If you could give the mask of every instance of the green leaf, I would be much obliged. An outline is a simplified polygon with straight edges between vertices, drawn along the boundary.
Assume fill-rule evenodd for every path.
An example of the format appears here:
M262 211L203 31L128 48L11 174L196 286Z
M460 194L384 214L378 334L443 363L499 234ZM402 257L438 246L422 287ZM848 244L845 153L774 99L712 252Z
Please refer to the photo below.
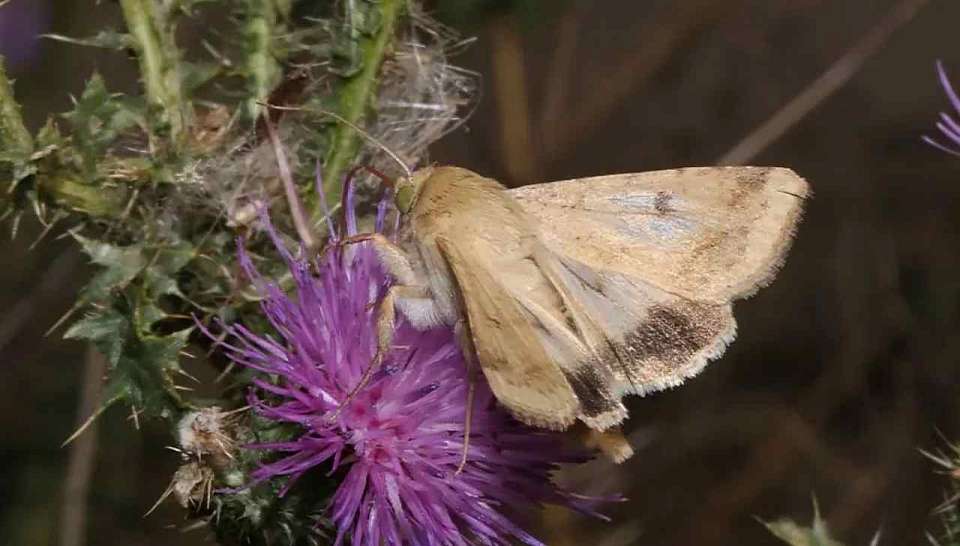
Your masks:
M94 74L88 82L84 92L76 103L73 111L63 115L73 126L73 140L83 159L83 170L88 182L95 182L101 175L97 168L104 155L121 134L137 126L145 126L145 108L141 99L126 98L122 95L108 92L103 79L99 74Z
M122 399L149 417L174 419L187 405L176 390L173 379L180 370L179 353L186 346L192 328L163 336L145 334L133 328L128 316L113 307L91 312L71 326L65 335L66 338L92 341L99 351L105 355L109 364L104 400L111 404Z
M814 520L810 527L803 526L788 518L783 518L770 522L763 522L767 529L775 536L791 546L843 546L842 543L832 538L825 522L821 517L816 500L814 500Z
M44 125L38 132L36 138L36 146L38 150L48 150L44 155L49 155L50 151L64 147L67 143L67 139L62 135L53 117L49 117Z
M176 276L196 255L194 248L190 243L182 241L157 250L149 265L143 272L142 289L136 299L135 311L138 328L145 331L149 331L153 324L168 317L167 313L159 306L159 300L165 296L176 296L183 300L187 299L181 290Z
M130 35L125 33L121 33L114 30L104 30L91 37L85 38L78 38L57 34L45 34L41 36L53 40L83 46L103 48L117 50L122 50L134 47L135 43Z
M155 304L148 301L140 301L135 309L135 321L141 331L150 331L155 323L170 317L162 308Z
M209 83L223 72L223 67L220 63L204 62L183 62L181 65L183 76L183 85L186 92L192 94L205 85Z
M14 97L12 82L7 78L3 62L4 57L0 56L0 183L9 184L11 191L15 191L20 182L34 173L29 160L34 146L31 136L24 124L20 112L20 108Z
M63 336L67 339L83 339L93 342L101 353L105 356L110 364L115 366L118 362L125 342L130 333L128 319L114 309L108 309L89 313L70 327Z
M115 395L121 396L135 408L143 410L147 416L169 419L176 419L178 414L187 406L176 390L173 380L174 374L180 370L179 361L179 353L186 345L190 330L185 330L168 336L141 336L134 334L129 336L120 357L109 373L106 390L108 399Z
M167 275L172 275L177 273L182 269L197 255L194 246L190 243L186 241L180 241L168 245L160 249L153 263L153 267Z
M125 247L116 246L73 234L81 245L83 250L91 259L93 263L104 268L94 276L82 291L80 301L86 303L107 300L112 292L124 287L139 275L148 263L141 245L133 245Z

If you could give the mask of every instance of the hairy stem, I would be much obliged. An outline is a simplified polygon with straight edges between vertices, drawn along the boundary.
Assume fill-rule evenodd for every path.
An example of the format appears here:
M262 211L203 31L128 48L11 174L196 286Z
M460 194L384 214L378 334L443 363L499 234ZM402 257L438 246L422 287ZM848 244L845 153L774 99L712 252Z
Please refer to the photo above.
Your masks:
M369 107L377 88L377 80L380 68L394 36L399 18L403 10L404 0L381 0L378 7L381 24L375 35L360 39L359 44L362 67L360 71L346 80L339 93L337 110L340 115L351 123L362 126L362 119ZM329 193L330 188L339 188L341 183L339 179L348 164L357 155L360 135L347 124L340 124L334 129L331 143L324 166L324 191ZM315 204L313 213L314 219L322 217L322 212Z
M139 60L143 85L147 102L156 115L151 137L152 144L157 147L159 138L168 136L175 150L183 144L190 121L190 108L184 95L183 76L180 65L180 53L175 44L173 25L168 18L168 13L161 8L155 0L119 0L128 29L134 40Z
M0 55L0 151L7 153L12 151L24 156L29 155L33 148L33 142L30 134L24 124L20 112L20 108L14 97L12 85L8 79L4 67L4 59Z
M290 0L246 0L246 19L243 30L246 53L245 63L248 98L244 105L244 114L251 120L257 119L262 107L258 103L266 100L271 92L279 83L282 76L282 69L278 59L278 54L275 44L276 37L285 31L285 23L290 16L291 4Z

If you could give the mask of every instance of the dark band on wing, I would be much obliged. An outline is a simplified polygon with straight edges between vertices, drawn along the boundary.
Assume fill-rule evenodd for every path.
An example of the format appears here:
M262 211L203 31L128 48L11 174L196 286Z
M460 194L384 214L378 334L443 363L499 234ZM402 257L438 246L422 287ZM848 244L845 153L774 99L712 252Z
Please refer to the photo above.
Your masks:
M693 356L714 343L727 327L726 316L721 307L712 305L703 305L690 303L682 306L655 306L650 308L647 314L635 330L626 337L624 344L636 360L656 359L678 367L683 365Z
M585 363L580 365L576 371L564 371L564 375L580 402L580 410L583 415L589 417L596 417L617 410L621 405L618 397L615 397L608 387L608 380L598 372L599 366L595 363Z

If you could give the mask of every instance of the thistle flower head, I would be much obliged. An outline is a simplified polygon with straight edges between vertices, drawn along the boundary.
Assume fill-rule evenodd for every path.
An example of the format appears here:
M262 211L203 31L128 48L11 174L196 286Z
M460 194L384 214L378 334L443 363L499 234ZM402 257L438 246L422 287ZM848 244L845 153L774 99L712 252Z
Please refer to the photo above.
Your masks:
M42 33L48 25L47 5L43 2L13 2L7 5L0 0L0 56L4 57L11 67L24 66L28 63L35 60L40 51L41 42L38 35Z
M507 514L544 503L562 504L591 514L588 501L557 489L550 478L558 463L584 461L583 453L566 446L558 434L531 429L518 423L499 407L487 385L478 377L467 466L457 475L463 446L469 378L451 328L417 331L399 316L393 348L372 381L331 420L336 410L370 364L377 345L376 308L390 284L371 247L364 244L332 249L314 261L295 256L285 249L267 219L266 228L291 271L296 291L289 295L257 274L249 257L241 251L240 260L247 273L256 281L263 297L262 309L278 337L257 334L239 324L228 327L232 340L223 345L233 361L278 379L256 379L257 392L249 396L256 412L271 420L299 425L303 433L290 441L249 446L275 454L252 474L254 483L286 476L285 492L308 471L343 475L326 513L338 529L336 544L371 545L507 545L518 540L531 545L541 545ZM352 191L345 190L345 235L357 233ZM386 201L381 201L376 221L376 230L384 230Z
M945 139L945 143L935 138L928 136L923 137L924 141L941 150L953 155L960 156L960 125L949 112L941 112L936 127L941 134L940 138ZM947 74L942 62L938 61L937 68L940 81L952 107L956 113L960 115L960 99Z

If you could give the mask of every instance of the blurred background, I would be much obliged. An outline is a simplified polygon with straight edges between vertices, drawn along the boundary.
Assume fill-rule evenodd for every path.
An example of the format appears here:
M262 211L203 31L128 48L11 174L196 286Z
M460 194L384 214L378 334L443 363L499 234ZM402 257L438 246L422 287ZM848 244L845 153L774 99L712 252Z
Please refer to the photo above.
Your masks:
M834 534L849 545L866 545L879 529L886 545L922 544L938 522L931 514L950 484L918 450L944 448L944 438L960 440L960 273L960 161L921 142L948 101L936 78L935 61L941 58L960 84L960 3L952 0L631 0L572 1L441 0L433 4L438 15L478 41L455 61L483 75L481 100L469 123L434 147L432 159L473 169L513 185L599 174L712 164L728 160L731 150L748 163L791 167L809 180L815 193L785 267L772 285L736 307L740 336L723 358L680 389L629 402L632 418L627 427L638 454L622 467L600 462L563 478L594 494L623 491L631 500L612 509L613 525L548 510L541 535L554 545L776 545L757 520L788 516L809 522L814 493ZM89 272L72 242L52 238L30 250L42 228L27 220L15 238L0 240L0 390L0 545L64 544L58 532L64 517L79 517L63 504L65 488L74 487L68 465L70 451L59 446L86 413L81 407L85 346L43 334L69 307ZM147 518L141 517L165 489L178 462L165 427L134 421L120 409L107 412L83 458L95 469L83 510L88 544L209 544L203 531L183 532L183 512L171 501ZM42 32L84 37L120 19L115 3L86 0L12 0L0 10L0 52L7 57L28 122L35 129L49 113L64 111L94 70L101 72L116 91L136 89L136 63L123 55L33 38ZM836 92L775 129L769 145L744 139L802 92L826 89L812 85L829 67ZM200 23L184 29L184 44L208 30Z

